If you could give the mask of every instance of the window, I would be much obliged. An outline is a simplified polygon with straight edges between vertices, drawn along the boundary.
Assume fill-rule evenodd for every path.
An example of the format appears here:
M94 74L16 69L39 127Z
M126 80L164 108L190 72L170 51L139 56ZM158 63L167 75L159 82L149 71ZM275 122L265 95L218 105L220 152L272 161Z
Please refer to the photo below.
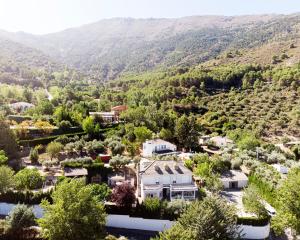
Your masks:
M150 193L146 194L146 197L151 198L155 197L154 196L154 194L153 193Z
M176 184L176 180L173 180L173 184Z
M184 197L194 197L194 191L186 191L184 192L183 193Z
M159 181L157 181L156 184L159 185Z

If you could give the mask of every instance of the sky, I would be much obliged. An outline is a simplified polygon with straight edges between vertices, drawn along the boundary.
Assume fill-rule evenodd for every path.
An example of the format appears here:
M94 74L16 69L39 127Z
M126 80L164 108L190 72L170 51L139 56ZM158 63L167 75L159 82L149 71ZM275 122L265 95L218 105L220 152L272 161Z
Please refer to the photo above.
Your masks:
M300 0L0 0L0 29L14 32L17 31L22 31L35 34L43 34L60 31L68 28L75 27L98 21L105 18L121 17L144 18L173 18L196 15L227 15L225 16L252 14L268 14L272 13L285 14L300 12Z

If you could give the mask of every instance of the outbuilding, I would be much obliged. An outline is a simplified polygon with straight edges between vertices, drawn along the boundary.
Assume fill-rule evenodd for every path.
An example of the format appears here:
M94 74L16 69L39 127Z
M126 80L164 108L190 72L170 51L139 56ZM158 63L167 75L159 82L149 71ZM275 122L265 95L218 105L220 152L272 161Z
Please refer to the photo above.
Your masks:
M229 170L231 171L226 171L226 172L222 174L220 179L223 185L224 189L240 189L246 187L248 183L248 178L242 171L234 170Z

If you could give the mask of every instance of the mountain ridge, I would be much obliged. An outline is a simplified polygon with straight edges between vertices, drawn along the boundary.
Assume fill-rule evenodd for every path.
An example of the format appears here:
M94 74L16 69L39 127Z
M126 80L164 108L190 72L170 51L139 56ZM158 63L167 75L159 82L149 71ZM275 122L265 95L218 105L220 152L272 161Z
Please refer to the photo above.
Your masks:
M193 16L178 18L153 18L147 19L119 18L105 19L89 24L74 28L70 28L59 32L42 35L34 35L22 32L12 33L0 30L0 36L17 43L36 50L42 53L57 62L88 74L94 78L103 81L116 78L124 73L133 72L140 72L162 67L191 66L210 61L234 50L241 49L245 52L263 47L271 42L278 43L284 41L298 41L300 26L300 13L290 15L276 14L233 16ZM297 51L296 60L300 59L300 52ZM269 62L260 60L256 62Z

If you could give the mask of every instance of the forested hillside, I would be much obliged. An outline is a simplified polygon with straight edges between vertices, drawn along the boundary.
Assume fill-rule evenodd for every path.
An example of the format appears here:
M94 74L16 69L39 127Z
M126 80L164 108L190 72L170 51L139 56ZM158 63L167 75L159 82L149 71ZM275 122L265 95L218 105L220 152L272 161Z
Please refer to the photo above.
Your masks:
M173 66L192 66L209 60L226 61L246 63L281 64L289 64L297 62L300 56L300 51L298 50L299 28L300 15L272 15L227 17L209 16L189 17L177 19L112 19L104 20L77 28L71 29L56 33L39 36L22 33L10 34L6 32L5 37L33 48L38 49L58 61L80 70L99 80L112 79L123 73L134 72L140 72L157 68L163 68Z

